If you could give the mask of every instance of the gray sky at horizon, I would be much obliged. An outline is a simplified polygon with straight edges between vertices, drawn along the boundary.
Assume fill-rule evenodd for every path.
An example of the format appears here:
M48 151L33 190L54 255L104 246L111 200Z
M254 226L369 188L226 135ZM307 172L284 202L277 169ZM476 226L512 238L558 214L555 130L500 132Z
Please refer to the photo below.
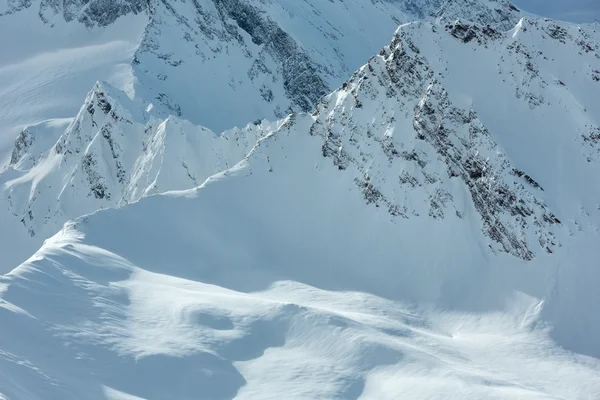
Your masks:
M529 12L548 17L575 22L591 22L596 21L600 22L600 0L513 0L513 3L522 9Z

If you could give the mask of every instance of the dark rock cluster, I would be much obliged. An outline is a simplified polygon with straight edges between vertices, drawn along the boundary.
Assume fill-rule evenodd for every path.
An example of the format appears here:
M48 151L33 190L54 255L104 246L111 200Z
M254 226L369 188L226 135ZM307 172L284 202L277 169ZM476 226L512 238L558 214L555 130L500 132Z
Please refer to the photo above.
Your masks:
M525 260L534 258L536 246L525 238L524 232L531 230L536 232L539 246L548 252L560 244L555 240L552 227L561 223L536 195L536 190L542 191L541 186L528 174L511 166L509 161L497 151L496 144L473 110L457 107L418 47L418 40L402 30L382 52L338 90L347 94L348 102L333 107L327 100L319 104L311 134L323 137L322 153L340 170L369 171L356 177L355 182L362 192L367 204L386 208L392 216L407 218L418 215L417 211L410 209L397 197L408 190L423 190L429 194L429 217L436 219L445 219L447 210L453 208L454 199L443 183L451 179L462 180L471 197L473 206L481 217L483 233L500 245L499 249ZM396 117L385 117L390 114L411 115L415 139L429 144L437 154L434 158L416 147L411 149L385 135L382 131L395 127ZM446 25L448 33L466 43L473 41L482 45L500 35L492 28L484 28L458 22ZM362 108L379 110L389 123L376 127L365 127L360 115ZM390 190L390 171L397 168L406 168L406 161L419 170L417 175L404 169L397 180L399 188ZM389 161L389 171L378 169L373 160L383 154ZM429 169L429 164L441 165L447 170L444 177ZM461 219L463 214L457 207L454 214ZM385 103L392 104L394 108L386 109ZM399 144L404 147L403 151L395 147ZM523 180L516 182L513 176Z

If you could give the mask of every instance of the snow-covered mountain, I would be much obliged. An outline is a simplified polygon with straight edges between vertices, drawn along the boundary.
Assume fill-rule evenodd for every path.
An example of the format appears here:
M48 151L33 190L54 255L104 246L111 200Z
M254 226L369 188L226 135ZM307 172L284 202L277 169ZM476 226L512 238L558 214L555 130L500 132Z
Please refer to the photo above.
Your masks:
M90 93L76 118L62 123L45 123L24 129L16 140L8 168L0 177L3 190L2 206L6 221L14 226L3 239L2 247L12 251L4 260L9 266L17 265L40 246L43 240L57 232L67 220L104 208L117 207L139 200L143 196L160 192L196 187L211 175L233 166L246 155L260 137L278 125L269 123L251 124L242 131L236 128L217 135L209 130L171 116L163 120L146 113L141 104L131 101L124 93L99 82Z
M136 2L113 4L109 2L56 2L43 0L38 2L9 2L0 16L3 33L32 37L32 31L46 37L40 44L37 39L23 49L15 47L0 61L8 66L0 69L0 131L8 133L0 139L0 159L6 158L6 166L1 178L0 217L9 229L3 230L0 251L10 254L0 272L6 272L23 261L66 221L99 208L124 204L139 199L141 194L196 186L210 175L241 159L244 153L222 154L231 164L213 164L214 155L206 154L207 161L191 161L204 158L201 150L194 149L173 164L189 166L191 175L148 190L152 179L134 174L134 163L148 158L144 135L155 134L162 121L182 119L220 131L266 119L277 120L292 111L310 111L318 100L341 83L387 40L400 22L433 15L440 21L452 21L459 15L500 27L513 26L519 20L518 10L503 0L481 0L468 3L449 1L377 1L373 2L267 1ZM107 81L103 86L117 95L126 115L122 121L104 119L103 111L86 121L89 98L72 121L68 112L94 83L85 84L95 77ZM208 132L197 138L199 130L190 126L184 130L191 141L212 141ZM3 156L2 142L11 135L17 136L16 145ZM66 146L65 152L82 153L88 158L64 158L60 150ZM98 159L102 146L108 146L105 159ZM246 140L245 152L256 138L251 135ZM64 143L55 143L61 133ZM43 160L39 165L33 165L31 160ZM98 168L83 167L98 162Z
M58 222L98 208L108 208L70 222L26 262L2 277L0 284L0 327L0 363L0 395L10 399L265 398L330 399L462 398L595 398L600 391L600 320L598 316L600 188L596 183L600 165L600 35L595 26L578 26L541 19L518 19L519 12L504 2L490 0L470 3L449 1L429 19L402 25L387 45L328 96L311 99L312 111L294 113L277 123L258 122L217 135L186 120L202 116L181 108L183 117L163 116L164 101L147 97L145 78L134 81L135 92L122 92L104 83L95 86L75 119L41 124L21 132L1 180L13 218L35 234L46 235ZM160 18L155 15L145 33L173 47L185 43L165 34L150 34ZM140 46L134 71L157 54ZM406 13L408 3L375 3L374 9L393 6ZM243 9L214 1L217 13ZM259 3L264 10L289 4L283 1ZM187 26L189 13L173 10L169 15L188 15L176 24ZM332 7L355 5L332 1Z

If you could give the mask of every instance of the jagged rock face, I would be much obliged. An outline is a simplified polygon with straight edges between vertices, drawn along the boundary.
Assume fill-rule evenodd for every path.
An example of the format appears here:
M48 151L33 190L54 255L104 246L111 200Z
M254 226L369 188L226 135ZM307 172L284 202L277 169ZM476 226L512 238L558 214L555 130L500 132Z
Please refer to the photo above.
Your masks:
M281 65L284 89L293 106L297 107L302 111L309 111L319 99L328 92L327 87L316 67L304 51L276 22L262 16L260 10L239 0L216 0L215 3L222 23L229 29L226 22L230 19L236 23L238 27L248 34L255 45L264 47L274 60ZM258 59L253 66L253 71L248 73L251 78L253 73L259 73L264 67ZM267 101L271 101L271 95L267 93L262 97ZM240 36L237 40L244 40Z
M541 251L552 253L558 244L553 230L560 222L536 194L539 187L531 178L520 182L514 179L514 170L509 161L501 152L474 110L457 106L426 58L420 54L419 43L407 30L402 28L389 46L352 77L350 81L318 107L318 116L310 134L324 137L323 155L332 159L334 165L343 171L351 166L365 175L356 177L356 184L362 189L366 203L383 209L396 218L430 217L441 221L447 218L463 218L467 212L461 205L463 196L457 197L455 181L462 181L460 185L469 196L482 221L482 231L492 242L491 248L528 260ZM414 198L427 198L423 203L414 202Z
M6 8L1 14L0 12L0 16L9 15L27 8L31 6L32 2L29 0L8 0L6 3Z
M234 93L240 85L242 91L251 88L255 95L261 96L255 100L273 110L273 114L255 116L282 117L292 111L309 111L317 101L329 91L322 75L322 66L317 65L297 42L262 10L243 0L216 0L208 2L191 2L180 5L176 8L166 3L159 3L154 11L154 16L134 61L139 76L156 82L149 84L162 86L162 91L155 96L154 101L166 108L171 113L181 116L187 102L182 102L179 96L168 88L176 73L190 65L199 68L200 79L212 79L203 74L211 73L211 59L231 59L229 52L239 53L243 65L247 65L244 76L234 76L225 81ZM173 28L170 24L173 20L177 21L175 28L182 31L186 44L189 43L189 50L177 52L172 49L174 44L170 39L162 37L165 28ZM146 69L156 58L163 64L157 69ZM192 115L188 105L185 115ZM238 79L248 80L243 82Z
M19 135L15 141L9 165L14 166L20 161L21 161L32 145L35 137L28 129L24 129ZM30 160L33 164L34 160Z
M473 0L469 3L432 1L375 1L366 7L364 2L353 0L348 3L308 1L292 5L276 1L250 2L243 0L206 0L197 2L171 3L159 2L153 10L153 17L134 62L138 78L136 93L171 113L183 116L218 131L227 127L220 120L235 118L233 123L240 125L257 118L278 119L291 112L310 111L320 98L337 86L359 66L353 59L363 60L375 51L363 52L364 34L355 32L355 28L369 31L370 41L388 34L379 35L381 28L432 15L437 15L439 19L451 22L462 17L508 31L519 21L519 11L506 1ZM177 83L177 74L197 74L198 82ZM253 105L252 113L244 114L246 106L239 101L240 96ZM185 39L175 47L171 39L175 35ZM209 94L217 91L221 94L218 100ZM206 98L198 98L197 92L205 94ZM214 69L222 69L228 73L222 74ZM361 13L372 16L365 20ZM217 88L212 80L222 83ZM372 20L378 20L377 26L373 26Z
M529 176L521 172L516 174L524 179L532 188L526 188L524 183L511 180L510 172L516 172L504 155L499 152L489 133L473 111L466 112L452 105L445 90L434 83L426 90L415 114L414 127L417 133L417 138L428 141L436 150L448 167L448 176L462 178L468 188L475 208L481 216L484 227L484 233L501 245L501 250L530 261L534 255L526 238L527 230L535 229L540 247L551 254L557 244L553 231L553 225L561 223L536 196L531 189L540 189L539 185ZM463 136L454 131L452 125L458 126ZM481 157L482 152L496 156ZM432 206L438 203L432 201Z

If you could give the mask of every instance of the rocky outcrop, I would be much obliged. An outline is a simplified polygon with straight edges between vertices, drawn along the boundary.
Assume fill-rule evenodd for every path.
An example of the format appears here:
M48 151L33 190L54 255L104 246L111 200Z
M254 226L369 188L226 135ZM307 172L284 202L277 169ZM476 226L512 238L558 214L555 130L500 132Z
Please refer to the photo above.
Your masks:
M378 33L367 34L363 27L347 26L340 22L347 18L362 20L353 14L354 9L334 2L335 13L318 3L307 3L302 11L288 5L275 2L252 2L245 0L204 0L191 2L173 3L162 0L152 7L152 17L133 62L135 74L138 78L136 91L143 100L153 104L156 112L181 116L217 131L258 119L280 119L292 112L309 112L316 103L360 65L347 63L354 53L365 51L365 41L349 40L366 36L370 43ZM390 30L408 19L401 7L402 2L376 1L372 10ZM178 77L183 74L198 77L184 83ZM219 99L210 99L212 92L219 92ZM292 25L286 23L287 18L293 18L297 21ZM353 49L342 54L340 49L344 46ZM174 43L172 37L182 37L182 42ZM339 17L341 21L330 21L334 14ZM364 54L365 58L376 49L370 49ZM381 39L389 37L387 32Z
M227 21L231 19L245 32L250 36L253 43L264 47L264 51L268 52L281 65L283 78L283 85L288 98L292 100L294 107L302 111L310 111L314 104L329 91L323 79L318 73L318 68L301 47L275 22L266 16L257 8L240 0L214 0L223 24L229 28ZM244 40L233 32L233 36L238 40ZM251 79L253 74L249 73Z
M34 136L28 129L24 129L15 140L14 146L11 154L11 158L9 164L10 166L14 166L21 161L23 157L27 154L34 141Z
M508 31L514 27L522 16L521 11L509 1L505 0L447 0L434 15L440 20L446 23L453 22L457 19L472 22L484 27L489 26L502 31Z
M438 78L439 73L421 52L418 33L432 29L439 35L457 36L465 44L474 41L483 46L505 37L491 28L456 23L446 26L446 32L423 23L400 28L389 47L385 48L336 92L318 106L311 134L323 137L322 156L330 158L336 169L357 171L355 182L363 193L366 203L384 209L395 218L414 218L427 216L434 219L461 218L468 212L455 198L454 182L460 180L482 222L482 233L490 239L492 249L508 253L529 261L540 252L552 253L559 245L555 233L561 222L550 210L539 195L544 190L531 176L513 166L500 150L475 110L459 106ZM468 32L473 32L470 40L463 39ZM414 202L418 198L427 198L425 203Z

